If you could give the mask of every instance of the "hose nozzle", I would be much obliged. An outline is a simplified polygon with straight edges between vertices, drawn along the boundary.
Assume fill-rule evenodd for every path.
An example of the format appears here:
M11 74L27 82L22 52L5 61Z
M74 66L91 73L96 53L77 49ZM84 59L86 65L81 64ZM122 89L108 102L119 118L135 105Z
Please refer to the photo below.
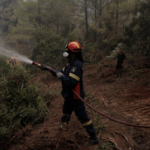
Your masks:
M40 67L43 66L41 64L34 61L33 60L32 64Z
M51 71L56 73L56 71L50 67L46 65L38 63L34 61L33 60L32 64L37 66L42 70L46 70Z

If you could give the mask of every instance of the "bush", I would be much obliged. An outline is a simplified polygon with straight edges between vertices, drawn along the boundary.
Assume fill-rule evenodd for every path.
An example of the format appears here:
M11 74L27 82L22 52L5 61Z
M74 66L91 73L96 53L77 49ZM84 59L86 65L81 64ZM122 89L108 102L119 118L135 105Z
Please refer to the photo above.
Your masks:
M4 62L4 61L0 60L1 61L0 66L0 118L0 140L9 137L10 133L11 133L12 129L16 128L25 127L28 123L33 124L43 120L46 115L47 114L46 109L41 96L39 96L39 92L35 85L30 85L29 83L30 75L22 66L18 66L12 67Z

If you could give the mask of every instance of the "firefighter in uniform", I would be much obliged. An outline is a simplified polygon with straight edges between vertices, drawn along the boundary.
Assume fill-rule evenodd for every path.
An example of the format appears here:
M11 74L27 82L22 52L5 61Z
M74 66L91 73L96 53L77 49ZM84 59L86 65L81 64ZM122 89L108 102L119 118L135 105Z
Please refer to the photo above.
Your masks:
M120 78L122 75L123 70L123 66L125 63L126 56L123 51L121 47L119 50L118 56L117 54L116 65L116 72L115 76L117 79L118 75Z
M54 76L56 76L61 79L62 83L62 91L61 93L64 98L63 111L63 115L61 119L62 122L67 124L69 123L72 112L74 111L76 116L87 132L90 136L90 140L85 144L88 145L93 145L99 143L99 141L97 138L95 131L95 129L87 113L84 103L73 93L72 89L82 98L84 98L83 79L83 59L81 49L82 51L80 43L76 41L73 41L66 45L66 49L67 51L63 53L63 56L67 58L68 58L68 62L65 67L61 70L57 70L57 73L51 72Z

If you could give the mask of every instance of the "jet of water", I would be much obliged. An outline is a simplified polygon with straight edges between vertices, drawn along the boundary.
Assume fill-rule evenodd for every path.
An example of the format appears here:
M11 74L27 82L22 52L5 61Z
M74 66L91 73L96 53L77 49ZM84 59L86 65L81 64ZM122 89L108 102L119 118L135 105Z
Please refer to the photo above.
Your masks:
M14 57L15 58L23 62L27 63L32 64L33 61L29 59L25 56L21 55L14 51L9 50L1 46L0 47L0 55L2 55L8 58Z

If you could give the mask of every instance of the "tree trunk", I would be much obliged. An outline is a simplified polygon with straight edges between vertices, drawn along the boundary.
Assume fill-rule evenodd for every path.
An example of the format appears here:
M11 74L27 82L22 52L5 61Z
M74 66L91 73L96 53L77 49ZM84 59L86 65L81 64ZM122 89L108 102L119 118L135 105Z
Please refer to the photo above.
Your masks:
M99 7L99 26L101 29L101 21L102 9L102 0L100 0Z
M89 32L88 29L89 31L88 27L89 29L88 21L88 17L87 4L87 0L85 0L85 21L86 31L86 35L85 36L86 40L87 40L89 36Z
M38 15L40 15L40 0L38 0Z
M119 4L118 0L116 0L116 34L118 31L118 20L119 16L118 9L118 2Z
M95 8L93 9L95 9L94 13L95 19L95 23L96 25L97 15L97 0L95 0L95 4L94 2Z
M97 0L95 0L94 5L95 9L94 7L95 11L94 9L94 17L95 21L94 19L95 23L95 26L97 26ZM94 36L94 43L97 39L97 33L95 31Z

